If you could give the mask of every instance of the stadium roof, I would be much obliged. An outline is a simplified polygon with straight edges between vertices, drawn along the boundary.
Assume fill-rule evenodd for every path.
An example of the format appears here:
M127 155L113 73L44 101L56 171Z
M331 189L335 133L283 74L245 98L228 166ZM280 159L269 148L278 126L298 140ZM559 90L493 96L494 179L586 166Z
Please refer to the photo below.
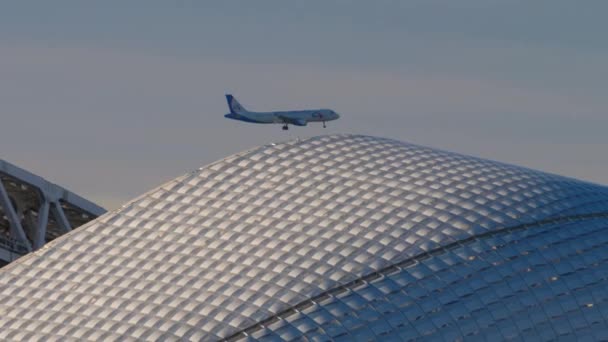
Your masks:
M353 135L334 135L263 146L224 159L176 179L91 222L0 270L0 339L19 340L76 339L80 340L169 339L204 340L229 339L362 339L403 340L420 337L502 339L520 335L542 339L579 336L605 337L608 319L608 262L608 188L598 185L505 164L381 138Z

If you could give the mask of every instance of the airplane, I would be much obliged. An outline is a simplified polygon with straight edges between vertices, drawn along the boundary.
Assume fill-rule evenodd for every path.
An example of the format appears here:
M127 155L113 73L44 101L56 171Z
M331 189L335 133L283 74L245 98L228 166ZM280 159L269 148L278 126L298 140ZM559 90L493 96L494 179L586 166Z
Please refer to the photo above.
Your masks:
M226 97L230 113L223 115L227 118L253 123L258 123L269 124L276 123L283 124L282 129L287 131L289 124L300 126L306 126L308 122L323 122L323 127L326 128L326 121L337 120L340 116L335 111L328 109L305 110L289 111L261 112L255 112L246 110L231 94L227 94Z

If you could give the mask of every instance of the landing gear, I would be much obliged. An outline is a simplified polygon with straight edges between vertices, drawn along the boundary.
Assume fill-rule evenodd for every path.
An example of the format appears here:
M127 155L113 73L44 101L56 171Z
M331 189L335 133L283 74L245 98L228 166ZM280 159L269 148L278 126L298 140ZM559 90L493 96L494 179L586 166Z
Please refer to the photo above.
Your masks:
M326 123L327 122L323 121L323 128L326 128Z
M282 130L288 130L289 129L287 124L286 123L282 126Z

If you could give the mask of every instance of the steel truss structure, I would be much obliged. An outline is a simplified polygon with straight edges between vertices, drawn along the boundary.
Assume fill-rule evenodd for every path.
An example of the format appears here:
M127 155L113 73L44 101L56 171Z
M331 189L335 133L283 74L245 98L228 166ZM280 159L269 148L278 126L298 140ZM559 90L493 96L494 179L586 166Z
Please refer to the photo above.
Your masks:
M9 263L23 255L40 248L46 243L88 222L105 213L105 209L65 189L23 169L3 160L0 160L0 266Z

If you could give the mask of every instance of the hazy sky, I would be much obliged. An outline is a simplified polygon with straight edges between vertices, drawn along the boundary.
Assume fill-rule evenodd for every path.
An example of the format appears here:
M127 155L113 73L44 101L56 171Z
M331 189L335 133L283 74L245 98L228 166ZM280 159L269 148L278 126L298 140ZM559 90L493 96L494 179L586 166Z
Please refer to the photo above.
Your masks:
M309 1L153 1L149 0L49 1L8 0L0 3L0 157L51 180L111 209L148 190L186 172L236 152L265 143L328 133L359 133L392 138L498 160L601 183L608 184L608 22L608 1L531 0ZM284 132L278 125L252 125L222 118L227 111L224 93L233 92L242 104L253 110L327 107L342 113L342 118L323 129L317 124Z

